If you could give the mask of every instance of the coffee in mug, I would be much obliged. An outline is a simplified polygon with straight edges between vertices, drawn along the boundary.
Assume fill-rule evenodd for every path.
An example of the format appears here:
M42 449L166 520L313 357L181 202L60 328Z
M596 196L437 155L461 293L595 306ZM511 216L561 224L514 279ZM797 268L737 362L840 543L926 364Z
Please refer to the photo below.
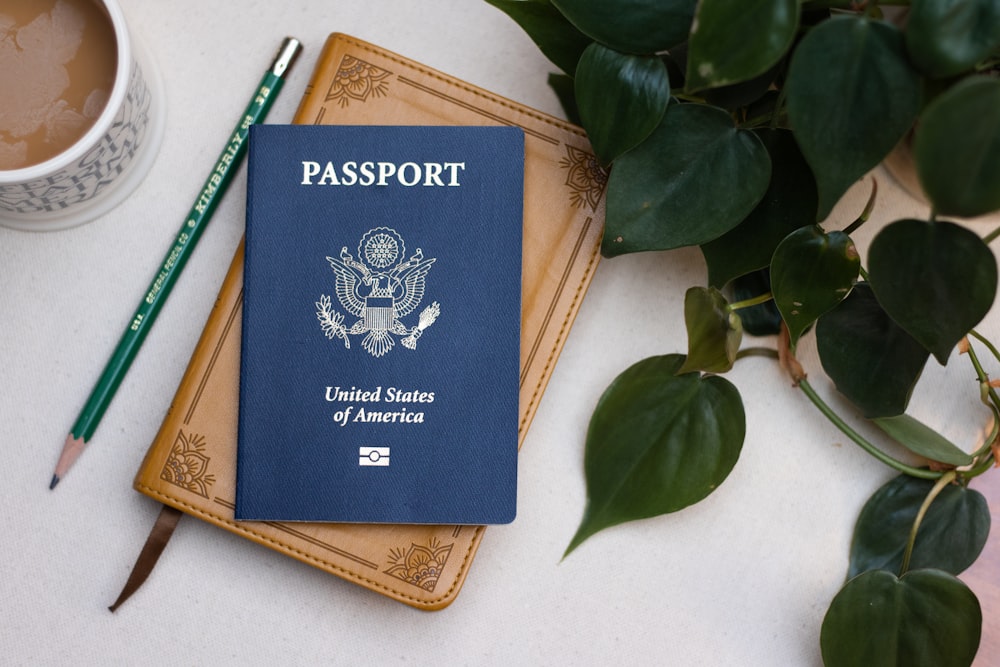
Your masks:
M107 103L114 80L117 58L114 34L108 15L89 0L4 0L0 13L0 90L9 91L0 98L0 169L16 169L41 163L64 151L83 136L94 123Z
M71 226L96 217L121 201L140 181L150 166L163 131L162 84L148 58L132 38L117 0L1 0L0 5L0 119L0 224L25 229L56 229Z

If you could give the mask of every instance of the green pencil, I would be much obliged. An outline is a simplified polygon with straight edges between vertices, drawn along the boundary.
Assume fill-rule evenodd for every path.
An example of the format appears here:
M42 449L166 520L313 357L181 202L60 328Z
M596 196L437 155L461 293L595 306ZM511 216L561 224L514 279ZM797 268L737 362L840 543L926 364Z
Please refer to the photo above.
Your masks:
M103 371L67 437L50 483L50 489L54 488L73 464L91 438L175 283L246 152L246 139L250 125L263 120L281 89L285 75L300 51L301 45L297 39L286 38L271 66L264 76L208 177L176 238Z

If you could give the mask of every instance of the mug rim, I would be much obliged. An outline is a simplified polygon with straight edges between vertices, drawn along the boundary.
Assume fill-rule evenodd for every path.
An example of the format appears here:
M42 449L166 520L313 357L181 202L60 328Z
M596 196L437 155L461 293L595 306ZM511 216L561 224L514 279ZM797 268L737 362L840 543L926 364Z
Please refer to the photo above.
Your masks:
M45 161L32 165L9 170L0 169L0 185L20 184L51 175L73 165L96 145L111 125L128 91L132 58L130 38L124 14L117 0L90 0L100 3L106 11L110 20L115 37L117 53L116 62L116 71L111 93L101 113L90 128L68 148Z

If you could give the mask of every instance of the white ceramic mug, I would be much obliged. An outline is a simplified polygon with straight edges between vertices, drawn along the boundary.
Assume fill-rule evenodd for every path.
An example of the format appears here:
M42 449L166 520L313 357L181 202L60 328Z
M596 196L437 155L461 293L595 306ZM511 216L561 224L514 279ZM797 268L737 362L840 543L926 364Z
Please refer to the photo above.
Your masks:
M89 129L69 147L44 162L21 168L0 170L0 225L27 230L51 230L71 227L96 218L118 204L140 183L151 166L162 138L164 125L163 88L158 72L142 48L133 40L118 0L92 0L104 11L110 21L116 43L117 61L114 81L106 104Z

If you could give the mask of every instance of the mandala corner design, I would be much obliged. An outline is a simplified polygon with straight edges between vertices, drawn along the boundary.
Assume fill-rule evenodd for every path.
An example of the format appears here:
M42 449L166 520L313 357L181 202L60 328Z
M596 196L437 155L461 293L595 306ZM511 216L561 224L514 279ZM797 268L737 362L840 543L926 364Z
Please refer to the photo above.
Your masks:
M400 548L392 549L388 557L388 568L383 572L428 592L433 592L436 586L453 548L454 544L441 545L436 538L431 538L426 545L411 544L408 549Z
M373 97L382 97L388 94L388 79L392 73L384 69L349 55L345 54L342 59L325 97L326 102L335 101L343 107L347 106L353 101L362 103Z
M206 441L204 437L196 434L189 434L179 431L168 457L160 474L161 479L205 498L209 497L209 490L215 481L215 477L207 473L210 460L205 454Z
M560 166L567 170L566 183L570 190L570 202L577 208L589 207L592 211L596 211L607 184L608 178L608 173L600 164L595 155L576 147L566 145L566 155L560 160Z

